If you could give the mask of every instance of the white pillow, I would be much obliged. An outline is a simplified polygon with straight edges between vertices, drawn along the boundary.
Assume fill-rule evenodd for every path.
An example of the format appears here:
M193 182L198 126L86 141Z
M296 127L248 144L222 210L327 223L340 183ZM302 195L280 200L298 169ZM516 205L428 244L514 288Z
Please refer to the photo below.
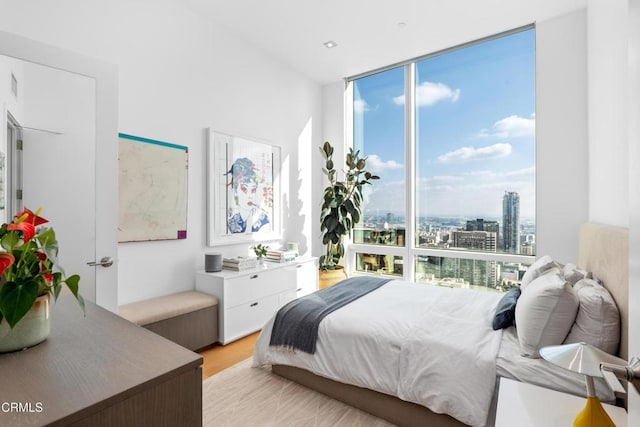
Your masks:
M555 268L532 281L522 293L516 306L515 322L521 349L522 356L534 358L539 358L539 349L546 346L562 344L569 332L575 320L579 304L579 300L572 287L565 279L560 269Z
M521 280L521 284L520 287L522 291L534 280L539 277L550 269L557 266L557 264L549 255L545 255L537 260L530 266L527 269Z
M592 345L610 354L615 354L618 349L620 338L620 318L619 311L615 302L609 291L593 279L582 279L573 286L579 299L579 307L575 322L564 343L573 343L584 342Z
M573 263L567 263L563 268L563 273L566 280L573 286L579 281L588 277L590 275L586 271L579 268Z

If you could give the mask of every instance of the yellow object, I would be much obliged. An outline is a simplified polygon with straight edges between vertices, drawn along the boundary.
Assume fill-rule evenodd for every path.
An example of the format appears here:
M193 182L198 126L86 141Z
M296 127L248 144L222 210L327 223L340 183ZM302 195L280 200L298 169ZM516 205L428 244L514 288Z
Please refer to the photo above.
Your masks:
M587 402L585 408L575 417L573 425L575 427L608 427L610 426L615 427L615 423L611 419L603 407L600 401L597 397L587 397Z

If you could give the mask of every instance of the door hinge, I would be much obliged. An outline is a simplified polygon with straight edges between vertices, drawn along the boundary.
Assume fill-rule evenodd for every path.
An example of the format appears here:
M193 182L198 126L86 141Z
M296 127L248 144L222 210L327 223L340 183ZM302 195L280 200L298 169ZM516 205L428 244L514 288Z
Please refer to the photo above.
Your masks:
M21 189L17 189L19 190L16 190L16 199L18 200L22 200L23 196L23 191Z
M16 149L19 150L23 150L23 140L21 139L17 139L16 142Z

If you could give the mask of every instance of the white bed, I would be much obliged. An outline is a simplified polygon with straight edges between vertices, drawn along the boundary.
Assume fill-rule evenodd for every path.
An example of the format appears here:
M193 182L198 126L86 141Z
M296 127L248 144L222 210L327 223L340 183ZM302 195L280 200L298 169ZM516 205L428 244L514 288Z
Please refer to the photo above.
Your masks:
M583 377L555 367L541 359L522 357L515 328L492 331L493 309L502 295L489 292L444 288L395 280L325 317L320 326L315 355L269 346L273 319L263 328L254 353L254 366L293 367L317 377L398 398L402 401L414 403L436 414L449 414L446 424L490 425L492 421L491 404L495 401L497 377L505 377L541 385L578 395L585 395ZM618 237L627 230L589 224L582 228L580 265L593 271L605 281L615 275L625 282L625 286L615 286L626 291L626 275L616 271L627 266L625 240ZM624 293L612 291L622 312L623 322L626 322L626 299L621 303ZM603 382L597 385L602 400L613 400L613 395ZM389 416L383 411L374 414L400 424L406 424L402 417ZM609 248L607 261L593 252L604 251L603 244ZM601 244L593 245L595 234Z

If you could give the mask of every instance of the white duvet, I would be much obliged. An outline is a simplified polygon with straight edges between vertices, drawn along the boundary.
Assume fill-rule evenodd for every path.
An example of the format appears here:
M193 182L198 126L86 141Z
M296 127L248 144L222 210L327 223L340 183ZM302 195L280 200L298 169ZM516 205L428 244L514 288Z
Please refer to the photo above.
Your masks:
M312 355L302 352L269 346L273 317L264 327L258 339L254 353L254 366L280 364L298 367L337 381L371 389L422 405L437 413L446 413L467 424L478 426L485 425L495 385L496 359L499 350L502 331L492 331L491 320L493 309L502 296L496 293L423 285L395 280L327 316L320 325L316 353Z

